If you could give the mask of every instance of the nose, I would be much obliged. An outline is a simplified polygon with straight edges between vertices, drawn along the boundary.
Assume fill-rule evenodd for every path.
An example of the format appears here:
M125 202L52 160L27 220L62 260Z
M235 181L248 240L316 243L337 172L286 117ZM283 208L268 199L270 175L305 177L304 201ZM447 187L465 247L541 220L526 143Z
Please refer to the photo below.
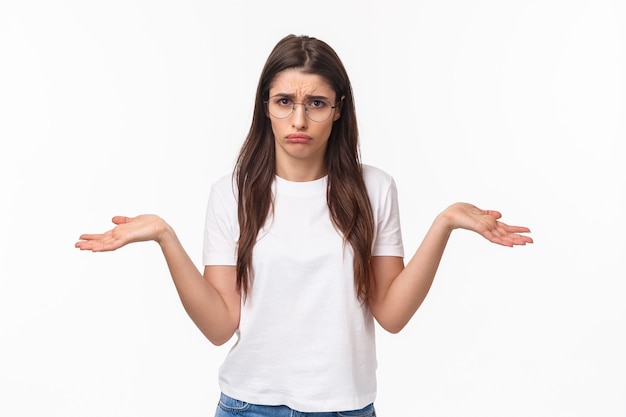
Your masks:
M292 122L293 126L298 128L302 128L306 127L307 123L306 108L304 103L294 103L294 108L293 112L291 116L292 118Z

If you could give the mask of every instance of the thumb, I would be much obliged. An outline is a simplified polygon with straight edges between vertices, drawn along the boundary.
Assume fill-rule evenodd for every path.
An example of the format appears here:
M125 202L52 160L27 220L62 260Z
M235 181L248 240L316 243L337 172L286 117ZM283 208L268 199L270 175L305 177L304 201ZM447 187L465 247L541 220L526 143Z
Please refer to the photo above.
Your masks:
M496 219L500 219L502 216L502 215L499 211L493 210L486 210L485 213Z
M117 225L127 223L133 220L134 219L124 216L115 216L112 218L112 222Z

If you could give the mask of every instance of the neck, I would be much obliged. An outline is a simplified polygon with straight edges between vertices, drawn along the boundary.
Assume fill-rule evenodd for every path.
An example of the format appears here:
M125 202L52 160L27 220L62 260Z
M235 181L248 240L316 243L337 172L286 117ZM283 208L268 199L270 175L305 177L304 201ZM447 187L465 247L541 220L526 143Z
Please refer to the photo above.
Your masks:
M291 164L277 164L276 171L276 175L288 181L301 182L313 181L321 178L326 175L326 168L321 164L310 165L304 164L299 164L295 165Z

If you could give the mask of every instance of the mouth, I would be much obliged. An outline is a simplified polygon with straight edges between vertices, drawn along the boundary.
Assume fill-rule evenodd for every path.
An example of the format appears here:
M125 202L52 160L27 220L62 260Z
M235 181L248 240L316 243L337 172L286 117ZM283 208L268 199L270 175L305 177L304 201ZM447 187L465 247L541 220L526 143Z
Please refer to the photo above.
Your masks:
M288 143L307 143L311 141L312 139L311 137L305 134L298 133L294 133L289 135L285 138Z

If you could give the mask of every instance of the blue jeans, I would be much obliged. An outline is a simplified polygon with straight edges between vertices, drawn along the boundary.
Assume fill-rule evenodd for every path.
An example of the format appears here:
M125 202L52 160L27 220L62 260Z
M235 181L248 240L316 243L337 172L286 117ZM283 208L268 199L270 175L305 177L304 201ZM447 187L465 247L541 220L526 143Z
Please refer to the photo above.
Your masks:
M216 411L215 417L375 417L376 415L373 404L371 404L360 410L356 410L339 412L320 412L306 413L293 410L286 406L268 406L252 404L234 399L222 393Z

